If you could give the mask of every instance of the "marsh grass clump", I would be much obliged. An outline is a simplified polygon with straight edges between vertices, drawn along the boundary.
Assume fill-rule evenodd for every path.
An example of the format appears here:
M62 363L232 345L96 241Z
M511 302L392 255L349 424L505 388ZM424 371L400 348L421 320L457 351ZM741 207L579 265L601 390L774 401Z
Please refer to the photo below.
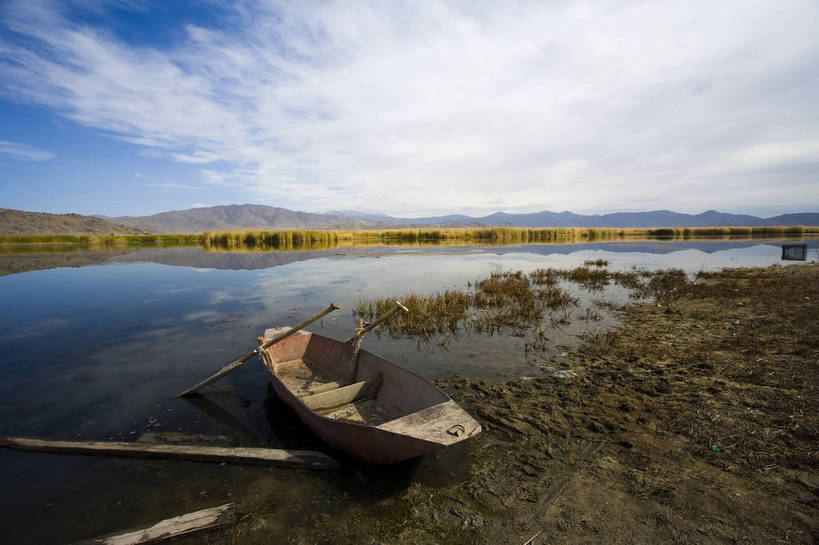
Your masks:
M482 308L490 306L501 306L510 302L515 302L521 304L529 304L533 298L533 294L529 278L520 271L513 272L497 271L492 273L489 278L481 280L476 283L475 304Z
M530 273L530 278L533 284L540 286L546 285L547 286L553 286L559 284L560 276L557 269L549 268L538 268Z
M603 268L608 267L609 263L606 259L597 259L595 260L584 260L584 266L591 267L596 267Z
M395 314L389 318L385 324L391 333L403 332L420 337L426 340L435 334L457 333L460 325L467 317L470 305L470 297L468 293L460 290L445 290L444 292L426 296L410 294L401 299L402 303L410 312ZM370 302L359 301L354 311L354 315L370 321L384 314L394 307L394 299L380 299Z
M651 298L659 301L679 296L690 291L693 282L682 269L669 269L654 271L634 267L631 271L614 271L610 273L610 278L614 283L631 291L630 296L636 299L647 299Z
M578 306L579 300L573 296L566 290L555 285L545 288L541 288L536 291L537 296L549 310L565 310L569 308Z
M560 271L553 269L539 269L528 275L520 271L494 271L488 277L469 284L467 290L452 289L425 296L410 293L399 300L410 310L408 315L393 315L386 324L390 333L394 335L401 333L417 336L426 340L435 334L458 334L464 330L479 333L486 332L490 334L503 330L516 334L541 324L550 311L562 311L556 322L553 316L548 317L553 324L566 324L570 318L569 309L578 305L578 299L559 285ZM370 321L386 313L394 305L392 297L371 301L360 301L354 311L354 315Z
M540 318L544 309L544 300L539 297L527 275L520 271L512 272L495 271L488 278L477 282L472 297L472 306L481 311L476 318L476 324L491 329L495 329L505 326L522 328L537 322Z
M616 284L630 290L634 290L642 286L646 271L639 269L636 267L630 271L613 271L611 274L611 279Z
M569 270L560 270L559 275L563 278L590 290L597 291L601 290L610 283L611 275L608 270L596 267L592 268L585 266Z
M638 273L642 280L633 291L632 296L636 298L652 298L658 301L661 301L676 297L688 292L692 284L687 275L682 269L668 269L667 270L651 271L641 271Z

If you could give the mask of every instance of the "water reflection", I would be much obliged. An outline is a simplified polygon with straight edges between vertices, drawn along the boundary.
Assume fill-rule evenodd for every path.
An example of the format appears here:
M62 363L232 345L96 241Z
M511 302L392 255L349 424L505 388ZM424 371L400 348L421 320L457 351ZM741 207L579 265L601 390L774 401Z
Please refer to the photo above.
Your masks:
M38 270L66 267L80 267L99 264L147 262L204 269L237 270L258 270L287 265L295 262L339 256L368 257L376 258L400 254L423 255L486 253L498 255L529 253L545 256L600 252L622 254L665 254L685 251L712 254L735 250L745 253L750 247L780 248L785 242L802 241L808 245L808 260L819 258L819 236L807 236L802 238L774 239L723 238L711 240L623 240L610 242L514 244L465 244L461 241L442 241L435 243L351 245L326 248L277 250L265 251L252 248L204 248L199 246L167 247L131 247L31 246L0 246L0 276Z
M208 252L201 248L124 248L29 254L0 253L0 299L3 311L0 315L0 427L2 434L131 441L147 431L229 436L239 444L324 448L270 392L264 368L255 360L203 392L204 398L191 403L175 395L256 346L256 337L269 327L297 322L335 302L343 307L309 329L336 338L347 338L355 327L351 309L359 300L460 288L496 270L520 270L527 273L541 267L575 268L587 259L606 259L610 269L681 267L690 272L729 266L766 266L780 263L781 241L746 241L616 242L562 245L365 247L301 252ZM244 468L156 461L114 460L0 452L1 478L9 491L0 501L6 520L21 523L0 525L0 543L52 543L76 540L159 520L172 514L211 506L237 496L269 503L284 528L307 509L336 514L418 480L443 482L462 469L466 445L448 449L403 468L372 470L351 464L339 475L318 475L275 468ZM462 335L442 348L439 338L427 342L370 335L363 346L430 379L456 374L501 380L538 372L540 366L559 365L561 351L583 331L606 331L614 322L579 319L596 298L616 305L628 301L627 291L611 285L599 293L572 287L581 302L566 324L525 335ZM809 261L816 258L819 239L807 238ZM309 504L312 497L327 499L318 507Z

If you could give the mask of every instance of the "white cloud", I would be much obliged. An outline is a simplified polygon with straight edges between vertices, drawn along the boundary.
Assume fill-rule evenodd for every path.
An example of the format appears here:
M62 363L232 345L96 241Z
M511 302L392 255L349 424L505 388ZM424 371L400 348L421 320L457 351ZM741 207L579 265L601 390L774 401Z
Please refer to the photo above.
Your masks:
M182 184L170 182L158 182L156 183L152 183L146 184L146 186L161 191L165 192L179 190L190 190L195 189L195 186L187 184Z
M39 162L49 160L54 157L54 153L25 144L14 142L0 140L0 154L4 154L20 160L35 161Z
M55 4L24 2L7 8L6 26L38 44L35 48L0 42L0 75L8 95L54 107L70 118L184 163L199 165L206 183L246 188L270 204L301 209L363 209L406 215L453 211L538 210L546 207L579 211L664 208L689 211L733 206L739 193L748 206L792 204L794 190L807 191L805 206L819 205L815 184L819 162L819 110L814 105L819 92L819 4L812 2L526 2L471 4L436 2L402 3L237 3L228 29L187 26L185 40L169 49L128 46L105 28L84 26L65 19Z

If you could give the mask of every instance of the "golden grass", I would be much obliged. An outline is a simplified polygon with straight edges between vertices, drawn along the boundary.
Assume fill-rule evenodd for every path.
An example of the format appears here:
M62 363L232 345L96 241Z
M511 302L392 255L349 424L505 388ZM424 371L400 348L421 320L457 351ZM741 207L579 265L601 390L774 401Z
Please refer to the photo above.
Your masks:
M516 243L598 241L640 238L680 238L727 237L744 238L774 236L796 236L819 232L819 227L791 226L792 227L704 227L682 228L678 227L656 228L525 228L503 227L477 228L449 228L337 231L216 231L203 233L202 238L205 246L276 248L285 249L298 246L329 246L345 243L361 242L380 243L430 243L446 241L502 243Z
M385 230L279 230L271 231L255 230L211 231L199 234L86 236L59 235L0 235L0 244L67 244L90 245L110 244L175 245L201 245L208 249L317 249L356 244L426 244L471 243L495 244L581 242L634 239L750 238L767 237L792 237L819 233L819 226L772 226L768 227L716 227L612 228L526 228L504 227L474 228L416 228Z

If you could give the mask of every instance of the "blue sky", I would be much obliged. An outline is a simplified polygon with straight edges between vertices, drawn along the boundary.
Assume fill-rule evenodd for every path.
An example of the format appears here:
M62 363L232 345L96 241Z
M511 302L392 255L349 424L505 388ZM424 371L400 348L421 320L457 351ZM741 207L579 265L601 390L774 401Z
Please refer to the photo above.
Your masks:
M207 205L257 203L315 212L354 210L412 216L451 213L529 212L547 209L592 213L662 209L696 213L707 209L764 215L819 209L819 2L726 1L384 2L216 2L0 0L0 207L63 213L140 215Z

